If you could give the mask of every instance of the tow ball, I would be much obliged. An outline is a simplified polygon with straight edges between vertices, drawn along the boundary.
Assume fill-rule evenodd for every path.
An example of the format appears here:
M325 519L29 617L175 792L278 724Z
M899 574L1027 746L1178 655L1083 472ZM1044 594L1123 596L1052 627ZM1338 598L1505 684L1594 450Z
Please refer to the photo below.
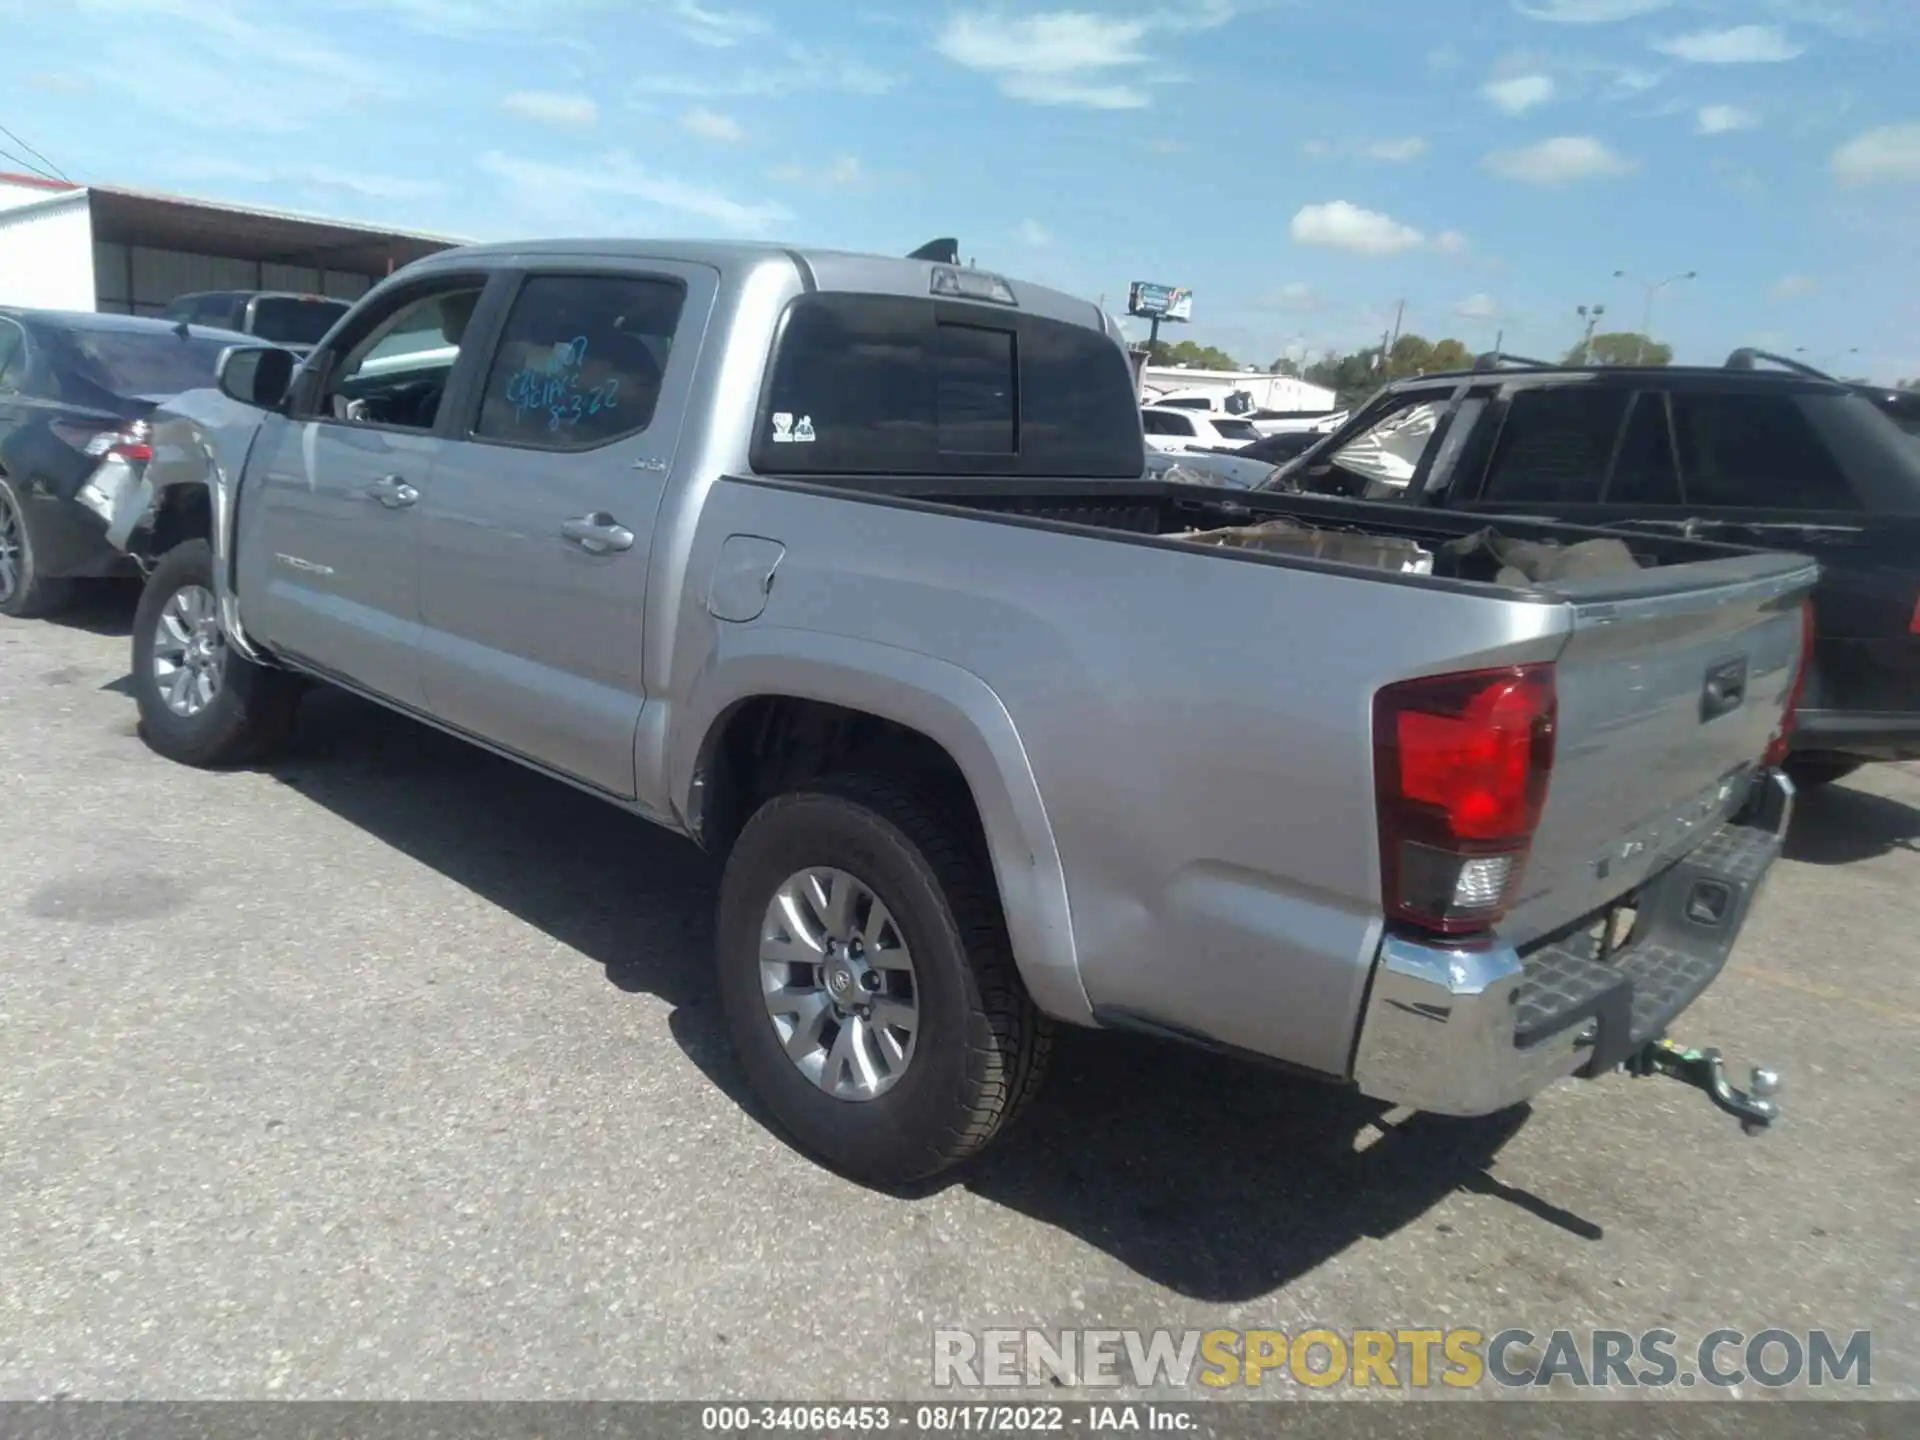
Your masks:
M1722 1058L1717 1048L1696 1049L1682 1046L1664 1038L1650 1042L1624 1065L1633 1076L1665 1075L1704 1091L1717 1106L1740 1120L1742 1131L1750 1135L1766 1130L1779 1118L1780 1112L1776 1099L1781 1077L1774 1070L1756 1066L1750 1070L1749 1087L1745 1092L1730 1084L1725 1075Z

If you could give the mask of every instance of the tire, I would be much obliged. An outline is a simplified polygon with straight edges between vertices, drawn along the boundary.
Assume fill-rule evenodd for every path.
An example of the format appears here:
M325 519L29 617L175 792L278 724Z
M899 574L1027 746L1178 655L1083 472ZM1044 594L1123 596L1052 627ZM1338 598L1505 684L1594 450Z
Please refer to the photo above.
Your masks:
M39 575L36 563L34 538L28 523L28 508L8 478L0 475L0 614L23 619L48 617L66 608L75 596L72 581Z
M1811 789L1827 785L1844 778L1863 766L1864 761L1844 756L1809 753L1789 756L1782 767L1797 789Z
M756 1095L798 1146L841 1174L862 1183L889 1188L925 1179L975 1155L1017 1117L1038 1090L1053 1043L1053 1024L1035 1008L1020 980L988 863L938 805L908 785L880 776L850 775L825 780L767 802L747 823L729 857L722 883L716 932L719 988L733 1049ZM817 867L845 872L887 908L911 959L911 982L918 1013L910 1053L885 1092L856 1100L832 1094L791 1059L770 1011L762 975L762 937L770 906L788 878Z
M212 693L193 714L180 713L170 706L156 667L156 653L162 650L161 631L175 597L189 598L196 589L210 602L214 591L212 555L207 541L195 539L167 551L156 564L142 592L134 620L132 655L140 734L151 749L171 760L204 769L247 764L263 758L284 738L296 713L302 688L297 676L254 664L226 648L215 624L211 632L222 658ZM179 638L171 633L167 649Z

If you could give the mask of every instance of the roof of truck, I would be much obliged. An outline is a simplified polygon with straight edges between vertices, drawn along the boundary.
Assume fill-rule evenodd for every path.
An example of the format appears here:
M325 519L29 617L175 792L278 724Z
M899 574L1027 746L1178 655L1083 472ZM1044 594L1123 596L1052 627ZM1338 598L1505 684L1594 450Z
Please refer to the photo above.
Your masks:
M821 290L924 296L931 294L931 277L936 268L1003 278L1013 291L1020 312L1087 326L1120 339L1110 319L1095 302L990 270L890 255L752 241L577 237L484 243L438 252L408 269L443 268L477 260L497 263L533 257L584 257L682 262L727 270L752 262L784 263L797 267L810 285Z

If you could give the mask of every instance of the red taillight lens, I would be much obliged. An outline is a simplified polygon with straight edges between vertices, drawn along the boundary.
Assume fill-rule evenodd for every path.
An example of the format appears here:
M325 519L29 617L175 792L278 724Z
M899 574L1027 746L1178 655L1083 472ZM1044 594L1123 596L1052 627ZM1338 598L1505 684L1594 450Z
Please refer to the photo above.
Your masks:
M1920 636L1920 599L1916 599L1914 611L1910 620L1909 631L1911 635Z
M1777 766L1783 763L1790 753L1790 739L1805 690L1815 639L1815 615L1812 600L1807 600L1801 606L1801 641L1780 724L1764 755L1764 764Z
M1557 704L1553 667L1543 664L1418 679L1386 687L1374 699L1374 742L1385 905L1389 917L1447 935L1481 930L1496 922L1512 902L1545 803L1553 759Z

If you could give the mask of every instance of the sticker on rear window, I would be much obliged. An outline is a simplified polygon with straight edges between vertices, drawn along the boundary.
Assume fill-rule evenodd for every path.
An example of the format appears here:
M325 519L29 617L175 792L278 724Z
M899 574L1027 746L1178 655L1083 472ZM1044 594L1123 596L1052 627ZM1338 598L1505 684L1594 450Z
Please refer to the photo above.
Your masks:
M802 415L797 419L789 412L776 412L771 417L773 432L772 439L774 443L811 443L817 438L810 416Z

